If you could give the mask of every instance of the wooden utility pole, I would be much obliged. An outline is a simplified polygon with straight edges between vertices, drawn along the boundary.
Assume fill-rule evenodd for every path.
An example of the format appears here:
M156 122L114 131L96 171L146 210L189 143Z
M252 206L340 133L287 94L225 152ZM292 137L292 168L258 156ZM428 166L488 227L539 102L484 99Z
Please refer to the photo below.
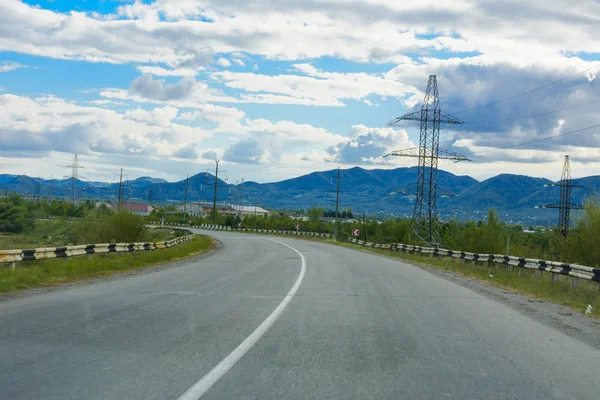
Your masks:
M121 211L122 203L122 198L123 194L122 187L122 174L123 170L121 167L120 172L119 186L118 199L118 209L119 213Z
M337 240L338 226L338 219L339 199L340 179L340 167L338 166L337 178L336 197L336 204L335 217L334 236L334 240Z
M213 198L213 207L212 218L212 222L213 226L215 224L216 210L217 190L218 182L218 172L219 160L215 160L216 164L215 175L214 189Z
M187 207L188 191L189 177L189 173L186 178L185 192L184 201L184 221L187 217Z

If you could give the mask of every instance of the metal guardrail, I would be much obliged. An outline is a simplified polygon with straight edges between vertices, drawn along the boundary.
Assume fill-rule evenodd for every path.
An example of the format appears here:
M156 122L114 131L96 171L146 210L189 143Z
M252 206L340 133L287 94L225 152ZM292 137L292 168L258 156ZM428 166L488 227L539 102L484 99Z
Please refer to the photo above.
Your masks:
M357 244L361 246L413 253L427 254L431 257L450 257L456 261L462 263L469 261L473 263L481 263L501 265L512 267L517 267L523 270L528 269L554 273L556 278L559 274L575 278L572 282L572 286L576 286L577 282L576 279L580 278L600 283L600 269L574 264L512 256L488 254L474 253L436 248L409 245L397 243L391 244L378 244L369 242L365 242L354 238L349 238L349 242Z
M228 226L207 224L195 225L172 223L165 222L163 225L168 226L172 226L192 228L209 230L224 231L251 232L255 233L274 234L284 235L303 236L315 237L332 238L333 234L313 232L292 231L265 229L232 228ZM159 226L161 225L160 221L150 221L149 224Z
M41 248L21 250L0 250L0 263L7 263L12 264L16 262L48 259L57 258L65 258L75 256L112 253L154 250L172 247L180 243L191 241L195 235L192 234L175 238L170 240L158 242L117 243L92 244L46 248Z

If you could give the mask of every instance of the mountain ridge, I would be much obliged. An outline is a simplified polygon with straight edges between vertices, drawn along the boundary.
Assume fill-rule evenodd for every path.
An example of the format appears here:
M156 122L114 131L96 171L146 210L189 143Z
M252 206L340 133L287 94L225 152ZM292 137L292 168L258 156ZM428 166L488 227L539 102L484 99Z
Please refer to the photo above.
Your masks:
M462 219L471 218L478 214L485 214L489 208L496 208L505 219L521 220L527 216L554 220L547 210L535 210L534 207L558 201L559 189L555 187L544 187L552 180L515 174L502 174L480 181L466 175L456 175L440 169L437 176L438 189L437 207L442 218L456 217ZM359 167L340 170L340 208L352 208L356 211L393 216L410 216L414 207L417 167L389 169L364 169ZM261 183L250 181L234 185L219 179L217 183L217 200L238 203L242 193L245 205L257 203L271 209L306 209L312 206L320 206L331 210L335 208L335 193L337 181L337 169L319 171L275 182ZM124 192L127 199L154 203L181 202L185 196L186 179L171 183L163 179L145 176L124 182ZM0 190L36 194L39 186L39 193L43 196L71 196L71 178L48 180L21 175L0 174ZM212 201L215 177L205 171L189 177L188 186L188 201ZM114 199L118 190L118 182L88 182L77 179L76 186L77 196L91 198ZM590 176L572 180L586 187L573 190L573 203L582 203L587 196L594 194L596 187L600 188L600 176Z

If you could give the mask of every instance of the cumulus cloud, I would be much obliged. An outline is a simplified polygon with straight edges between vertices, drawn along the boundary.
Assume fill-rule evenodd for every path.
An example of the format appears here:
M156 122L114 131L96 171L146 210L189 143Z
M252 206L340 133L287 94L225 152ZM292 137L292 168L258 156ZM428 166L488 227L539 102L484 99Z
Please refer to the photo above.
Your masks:
M158 156L199 155L198 138L218 133L221 143L209 145L225 147L232 141L227 157L259 165L279 161L380 163L381 152L405 146L402 134L353 129L346 138L310 125L248 117L242 110L209 103L251 103L341 107L350 102L375 107L387 98L399 99L408 107L419 107L428 74L437 74L443 111L452 112L477 109L456 114L467 123L463 126L445 127L441 146L466 154L486 151L485 155L473 155L474 160L501 163L541 162L561 154L594 155L600 145L598 130L530 144L513 150L488 151L567 132L600 123L592 105L599 88L596 70L521 97L485 108L480 106L554 81L592 66L600 45L594 34L600 26L600 3L544 0L491 2L426 0L417 3L381 0L289 1L265 0L259 5L240 0L161 0L124 4L113 14L52 11L14 0L0 1L0 50L53 58L118 64L131 63L142 74L126 88L108 88L88 108L57 98L1 97L8 107L0 106L0 143L3 151L50 151L109 152ZM307 63L328 57L361 62L396 64L386 73L335 72ZM293 66L274 75L252 71L253 60L293 60ZM105 110L99 106L121 106L132 102L152 104L124 112ZM247 72L222 71L214 68L215 63L223 67L248 65ZM19 63L0 63L0 73L22 67ZM203 121L215 126L205 130L173 121L195 124ZM174 84L156 77L183 77Z
M216 151L209 150L211 151L206 151L201 154L201 157L208 160L215 160L219 157L218 156Z
M316 69L311 64L295 64L294 70L304 75L297 75L290 74L282 75L266 75L244 72L221 71L211 74L211 78L217 81L222 82L228 87L243 90L250 93L259 93L254 95L243 95L241 100L253 102L314 105L327 106L344 106L341 100L348 99L358 100L372 94L403 99L421 95L420 91L414 87L407 85L396 79L387 79L383 76L364 73L348 73L328 72Z
M403 62L406 52L425 52L445 50L452 52L479 52L515 60L537 60L540 54L555 55L570 52L600 52L600 46L593 33L598 26L596 15L600 14L600 5L594 1L575 5L567 0L518 2L511 0L502 2L446 1L392 2L381 0L292 1L266 0L258 8L253 2L209 0L159 0L149 3L137 2L119 7L116 15L78 12L63 13L43 9L14 0L0 3L0 26L6 27L0 50L19 50L30 54L87 61L120 63L131 62L165 64L171 68L180 67L187 61L194 63L209 63L208 56L217 53L245 52L275 59L299 60L329 56L363 62Z
M177 150L173 153L173 157L188 159L195 159L199 157L198 147L197 143L190 143Z
M136 110L129 110L125 113L125 117L132 120L152 125L156 125L164 127L168 127L171 125L171 121L177 117L178 109L170 106L166 106L162 108L156 108L150 111L145 110L138 107Z
M407 132L403 130L396 130L392 128L372 128L362 125L356 125L351 128L348 136L352 139L327 148L328 152L335 157L333 161L344 164L381 164L385 163L382 157L397 149L416 147L408 138ZM391 159L386 162L390 163L394 160Z
M513 159L514 151L489 151L495 148L508 148L526 142L533 142L518 148L551 152L564 151L565 146L584 148L600 148L600 138L592 134L594 130L542 141L537 140L600 124L600 115L590 112L600 99L596 94L600 89L600 83L590 75L582 74L549 86L547 84L591 67L592 63L573 60L571 64L557 71L555 67L519 67L508 64L491 65L478 57L467 59L439 60L413 68L409 66L399 66L387 73L388 77L416 83L419 79L423 91L427 83L422 72L436 74L440 93L442 110L450 113L464 121L464 125L443 126L446 133L441 139L441 145L451 150L470 155L478 161L505 159ZM537 88L543 88L517 97L513 96ZM413 123L407 122L399 126L406 127ZM497 102L508 97L509 101ZM544 161L541 155L538 162ZM417 103L415 110L421 107ZM589 72L597 73L598 69ZM475 154L484 151L481 155Z
M8 94L0 95L0 148L3 154L30 152L32 156L56 151L82 154L101 153L140 155L170 155L184 144L196 141L200 138L210 137L213 133L201 129L169 122L176 113L176 109L169 107L147 111L139 109L122 114L116 111L92 106L83 106L51 96L32 98Z
M144 98L155 100L167 101L170 100L181 100L190 98L199 85L203 90L205 86L196 82L193 77L184 77L178 84L165 84L165 80L154 80L151 74L144 74L133 81L130 85L129 92L134 95L138 95Z
M240 141L226 149L223 155L223 160L240 164L256 164L269 157L267 149L261 145L255 138L249 138Z
M218 59L216 63L220 66L224 67L228 67L231 66L231 62L230 61L222 57Z

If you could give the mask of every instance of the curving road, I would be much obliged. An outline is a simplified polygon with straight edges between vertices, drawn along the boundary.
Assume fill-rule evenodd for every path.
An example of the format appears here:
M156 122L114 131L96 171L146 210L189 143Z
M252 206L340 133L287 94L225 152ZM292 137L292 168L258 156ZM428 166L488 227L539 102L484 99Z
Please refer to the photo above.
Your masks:
M598 399L600 356L599 350L539 323L502 304L411 265L370 254L309 241L221 232L210 232L224 244L221 250L210 256L151 273L103 281L0 302L0 399L249 399L447 399Z

